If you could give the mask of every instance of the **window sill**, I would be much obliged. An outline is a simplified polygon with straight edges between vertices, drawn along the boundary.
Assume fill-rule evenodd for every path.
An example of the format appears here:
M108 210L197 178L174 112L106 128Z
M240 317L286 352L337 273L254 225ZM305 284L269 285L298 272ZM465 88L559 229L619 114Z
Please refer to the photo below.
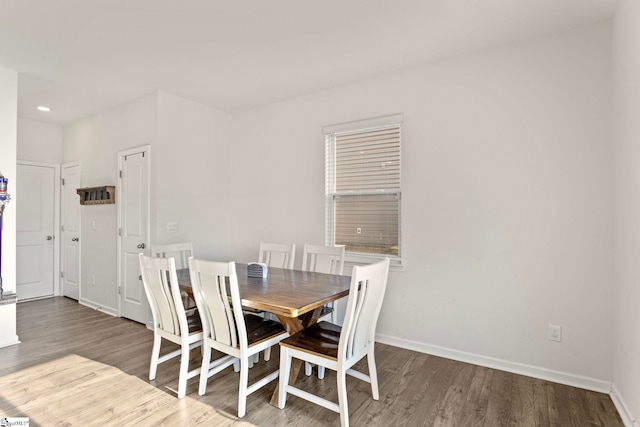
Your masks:
M404 265L401 258L396 256L388 256L382 255L347 252L345 255L345 264L350 268L355 265L364 265L374 263L382 260L388 257L390 260L390 271L404 271Z

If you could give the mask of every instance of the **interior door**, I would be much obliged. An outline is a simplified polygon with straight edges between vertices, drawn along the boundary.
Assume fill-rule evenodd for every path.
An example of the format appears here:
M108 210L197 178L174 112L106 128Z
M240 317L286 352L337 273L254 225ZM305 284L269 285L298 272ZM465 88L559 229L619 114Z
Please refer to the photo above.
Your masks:
M80 182L81 172L79 164L69 164L62 167L62 204L61 211L62 222L61 226L62 272L62 292L64 296L78 300L80 291L79 281L80 273L80 207L79 198L76 190L80 187Z
M138 254L145 251L148 246L149 226L149 196L150 192L149 179L149 147L138 150L131 150L120 154L120 165L119 232L120 238L119 261L119 294L120 316L146 324L150 318L150 310L140 277Z
M20 300L50 296L54 295L54 244L55 204L55 167L18 164L16 184L17 245L16 260L17 264L16 277L16 285L17 295Z

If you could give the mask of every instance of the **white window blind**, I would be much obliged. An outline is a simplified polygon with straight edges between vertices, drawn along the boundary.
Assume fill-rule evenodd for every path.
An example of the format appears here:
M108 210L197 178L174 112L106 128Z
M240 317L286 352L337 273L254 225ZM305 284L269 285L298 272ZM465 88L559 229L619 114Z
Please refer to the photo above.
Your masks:
M326 245L344 245L348 253L400 257L401 160L400 155L401 127L399 123L334 132L325 134L326 146Z

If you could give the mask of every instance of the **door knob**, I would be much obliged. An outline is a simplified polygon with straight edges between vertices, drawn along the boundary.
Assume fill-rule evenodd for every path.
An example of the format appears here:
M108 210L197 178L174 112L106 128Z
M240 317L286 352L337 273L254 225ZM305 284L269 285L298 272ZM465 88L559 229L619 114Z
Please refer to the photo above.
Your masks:
M144 243L142 243L138 245L137 246L138 249L143 249L145 248L145 244Z
M50 241L51 240L54 238L50 235L49 234L46 238L46 240Z
M79 241L79 238L76 237L71 239L72 242L76 242Z

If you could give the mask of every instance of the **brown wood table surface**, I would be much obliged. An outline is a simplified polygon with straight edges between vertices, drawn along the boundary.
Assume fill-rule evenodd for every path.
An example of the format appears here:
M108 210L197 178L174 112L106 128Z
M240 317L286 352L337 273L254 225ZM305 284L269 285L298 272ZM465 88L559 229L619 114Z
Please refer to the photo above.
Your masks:
M243 306L275 314L291 335L317 322L324 305L349 295L351 276L344 276L275 268L269 268L267 278L247 277L247 265L236 263L236 270L241 301ZM192 294L190 278L188 269L179 269L177 273L180 288ZM291 366L290 383L295 382L302 365L301 361L294 359ZM274 406L277 402L277 386L270 401Z
M344 276L275 268L269 268L267 279L248 277L246 264L237 263L236 269L242 306L275 314L291 334L296 332L314 323L325 304L347 296L349 291L351 276ZM188 269L179 269L177 274L180 287L188 293L192 292Z

